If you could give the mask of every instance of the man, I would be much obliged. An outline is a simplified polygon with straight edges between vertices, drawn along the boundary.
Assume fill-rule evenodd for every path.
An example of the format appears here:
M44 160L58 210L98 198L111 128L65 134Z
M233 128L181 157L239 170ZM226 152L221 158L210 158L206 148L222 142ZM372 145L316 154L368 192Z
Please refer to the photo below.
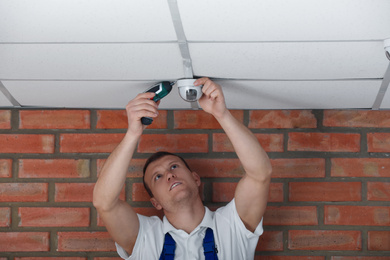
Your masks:
M126 106L128 118L128 129L123 139L106 161L95 187L93 202L108 231L115 240L119 255L125 259L163 259L162 252L170 236L173 240L175 259L205 259L206 246L202 243L210 227L218 259L253 259L259 236L263 233L262 220L266 207L271 175L271 166L267 155L249 129L235 119L226 107L225 101L221 87L206 77L195 81L194 85L203 85L202 91L203 95L198 101L204 111L213 115L220 124L229 138L242 165L245 172L236 188L234 198L228 205L213 212L204 207L199 194L200 178L196 172L192 172L181 158L170 154L157 154L145 166L144 178L145 186L150 190L152 205L159 210L163 210L165 216L163 221L156 217L147 217L136 214L131 206L123 201L119 200L119 196L125 182L127 170L137 144L145 127L141 122L141 117L156 117L158 105L152 100L154 93L141 93Z

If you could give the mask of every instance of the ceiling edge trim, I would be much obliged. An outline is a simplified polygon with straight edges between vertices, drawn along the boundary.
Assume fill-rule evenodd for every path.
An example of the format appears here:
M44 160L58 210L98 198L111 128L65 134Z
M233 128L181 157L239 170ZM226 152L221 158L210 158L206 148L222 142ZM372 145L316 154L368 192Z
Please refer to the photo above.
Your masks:
M187 40L185 34L179 10L177 1L175 0L168 0L168 3L172 19L172 20L175 30L177 36L179 48L183 59L184 74L186 78L193 78L193 74L192 61L190 54Z
M374 110L378 110L380 107L382 103L384 97L387 91L388 87L390 83L390 62L389 64L386 71L382 81L381 86L379 90L373 105L372 108Z
M0 90L10 102L13 106L21 107L21 105L12 95L0 80Z

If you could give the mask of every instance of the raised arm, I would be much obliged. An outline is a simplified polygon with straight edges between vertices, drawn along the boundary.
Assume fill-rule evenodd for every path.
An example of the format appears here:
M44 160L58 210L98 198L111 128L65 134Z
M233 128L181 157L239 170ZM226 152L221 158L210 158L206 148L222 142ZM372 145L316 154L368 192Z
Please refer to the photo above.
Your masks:
M99 214L105 224L108 231L115 241L131 255L138 234L139 226L138 218L132 207L126 202L119 199L120 193L125 183L129 164L132 157L138 141L145 127L141 122L141 118L146 116L153 117L157 117L157 104L149 99L154 97L155 93L142 93L128 103L126 109L128 120L128 129L123 139L110 155L105 163L103 168L96 183L93 194L93 203Z
M204 94L199 101L199 103L203 110L213 115L221 125L231 142L240 161L245 171L244 175L238 183L235 193L235 200L238 213L248 230L253 232L260 222L264 214L266 208L272 169L268 156L259 143L257 139L250 130L234 118L226 107L224 96L220 86L207 78L200 78L193 84L198 85L204 85L202 90Z

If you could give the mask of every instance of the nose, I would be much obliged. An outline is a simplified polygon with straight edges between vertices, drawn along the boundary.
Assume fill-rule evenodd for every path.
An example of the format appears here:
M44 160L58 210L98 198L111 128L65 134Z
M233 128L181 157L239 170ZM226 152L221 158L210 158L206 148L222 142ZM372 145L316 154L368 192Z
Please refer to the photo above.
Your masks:
M167 173L167 180L168 182L172 179L170 178L176 178L176 175L173 173L169 171Z

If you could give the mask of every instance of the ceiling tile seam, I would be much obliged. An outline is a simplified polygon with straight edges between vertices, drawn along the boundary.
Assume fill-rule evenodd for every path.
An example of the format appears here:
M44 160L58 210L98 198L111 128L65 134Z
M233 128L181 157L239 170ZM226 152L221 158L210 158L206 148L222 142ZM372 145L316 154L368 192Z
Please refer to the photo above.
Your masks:
M265 78L257 79L237 78L233 78L211 77L210 75L209 79L220 80L243 81L249 81L268 82L270 81L273 82L325 82L330 81L328 82L337 81L372 81L383 80L383 78L344 78L322 79L263 79ZM161 78L157 79L19 79L3 78L5 79L0 79L0 81L21 82L29 82L27 81L36 82L68 82L148 82L161 81ZM177 80L172 78L166 78L163 80Z
M291 41L287 40L269 41L255 41L257 40L252 41L248 40L244 41L230 41L232 40L226 41L220 40L198 41L183 39L185 40L179 39L176 42L175 40L169 41L135 41L127 42L129 41L107 42L81 42L83 41L77 42L0 42L0 45L40 45L38 44L47 45L64 45L68 44L73 45L91 44L89 45L106 44L111 45L118 44L167 44L186 43L184 44L193 43L207 43L207 44L211 43L215 44L228 43L226 44L233 43L287 43L285 44L292 43L356 43L361 42L359 43L378 42L383 42L383 39L369 40L313 40ZM184 33L184 28L182 32Z
M219 44L224 43L287 43L285 44L292 43L365 43L374 42L372 43L379 42L383 43L383 39L360 40L357 39L355 40L290 40L292 41L286 40L265 41L257 40L240 40L236 41L228 40L210 40L206 41L196 40L187 40L188 43L215 43Z
M186 78L193 78L193 73L192 62L190 54L187 40L185 34L179 10L177 1L175 0L166 0L168 1L169 9L171 14L172 20L175 30L178 41L178 45L180 50L183 61L184 74Z
M390 62L389 64L386 71L382 81L381 86L379 90L373 105L372 108L373 110L377 110L379 109L381 105L390 83Z
M13 106L21 107L21 105L12 95L0 80L0 90L4 95L10 102Z
M109 45L122 44L175 44L178 42L174 40L170 41L139 41L125 42L127 41L119 42L0 42L0 45L68 45L66 44L73 45L92 45L105 44Z

